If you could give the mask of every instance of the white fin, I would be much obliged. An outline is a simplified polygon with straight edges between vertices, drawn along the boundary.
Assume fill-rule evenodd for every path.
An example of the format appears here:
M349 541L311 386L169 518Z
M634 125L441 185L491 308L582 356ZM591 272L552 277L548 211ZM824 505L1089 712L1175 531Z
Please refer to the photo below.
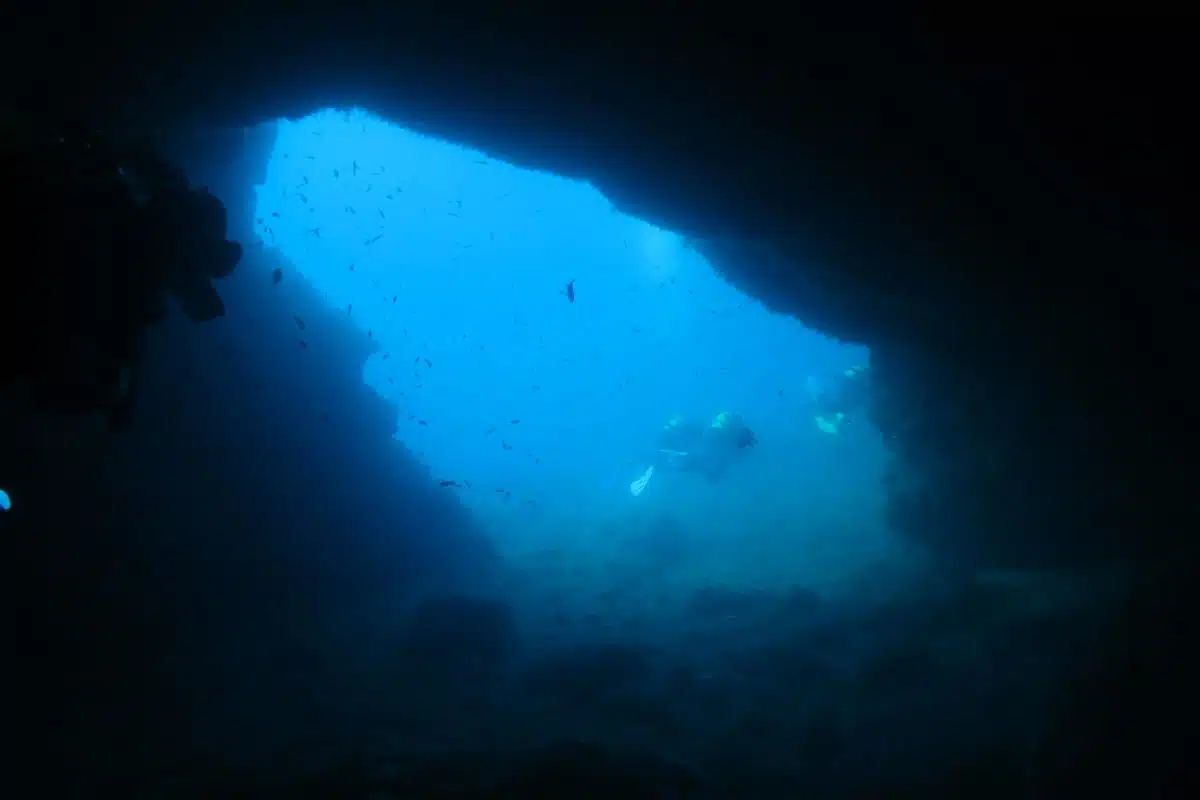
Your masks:
M654 472L654 466L652 465L646 469L642 476L630 484L630 492L632 496L636 497L642 494Z

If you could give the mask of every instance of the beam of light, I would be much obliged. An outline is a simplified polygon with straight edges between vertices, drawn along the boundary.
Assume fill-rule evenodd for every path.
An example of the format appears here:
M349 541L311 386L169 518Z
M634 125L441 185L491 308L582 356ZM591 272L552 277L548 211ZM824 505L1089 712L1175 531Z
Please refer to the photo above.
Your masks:
M397 436L424 462L435 479L471 483L471 490L453 488L468 506L494 515L532 507L568 518L629 504L630 470L666 420L677 413L709 420L717 411L735 410L752 424L765 455L728 482L743 488L703 493L713 502L762 502L763 493L805 513L814 506L796 487L819 494L833 479L828 454L811 448L833 446L813 428L807 375L834 374L867 358L863 349L841 345L739 293L677 235L620 213L593 186L513 166L482 153L422 136L360 111L327 110L298 121L281 121L257 204L258 234L266 248L276 248L298 277L378 347L364 366L363 380L399 407ZM846 458L847 469L870 471ZM573 280L574 300L564 289Z

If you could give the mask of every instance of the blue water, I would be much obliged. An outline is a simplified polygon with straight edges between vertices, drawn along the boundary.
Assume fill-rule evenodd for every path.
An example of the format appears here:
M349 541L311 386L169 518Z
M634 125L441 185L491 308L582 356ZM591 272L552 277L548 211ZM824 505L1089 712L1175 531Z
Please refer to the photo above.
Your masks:
M430 139L360 112L328 110L296 122L282 122L258 201L259 234L265 246L275 247L332 306L343 311L378 344L362 379L399 406L396 435L428 466L432 480L459 482L461 498L514 560L552 551L587 570L598 584L621 579L610 566L623 546L611 541L614 528L666 515L688 533L688 556L663 567L690 586L715 580L756 587L806 586L824 592L894 554L881 521L883 450L876 434L863 424L832 438L813 426L808 385L870 359L865 349L834 342L792 318L771 313L727 284L679 236L621 213L589 185L514 167L471 150ZM706 420L724 409L739 412L756 433L760 444L716 486L693 475L656 476L646 493L636 499L627 491L657 430L674 414Z

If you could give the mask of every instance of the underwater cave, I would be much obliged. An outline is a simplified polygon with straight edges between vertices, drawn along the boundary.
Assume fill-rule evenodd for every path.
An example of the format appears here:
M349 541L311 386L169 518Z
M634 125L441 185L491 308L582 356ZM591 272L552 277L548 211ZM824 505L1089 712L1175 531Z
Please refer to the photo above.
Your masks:
M625 583L648 549L661 554L653 521L666 517L690 539L671 564L655 558L652 582L695 587L717 581L741 588L787 589L796 584L831 593L903 555L884 527L883 443L862 414L833 432L817 423L813 388L868 360L866 348L837 342L785 315L773 313L723 281L683 237L621 213L587 184L506 164L475 151L418 134L358 110L327 109L297 121L282 120L257 199L255 230L263 247L276 250L290 267L278 291L311 290L370 339L373 350L363 368L363 381L398 408L396 435L446 491L455 493L512 562L571 589L573 606ZM638 497L627 488L643 471L662 427L675 418L709 421L722 411L736 412L754 432L757 442L718 478L662 469ZM305 347L321 346L297 315L294 334Z
M392 79L379 93L354 85L400 51L391 35L353 52L362 73L316 82L309 52L258 54L265 68L230 71L285 82L239 106L214 89L208 111L174 86L167 99L190 112L159 144L196 185L207 184L229 209L229 235L247 246L240 269L217 282L227 316L195 327L173 314L148 334L138 424L117 440L90 419L0 430L0 508L12 574L7 606L19 673L41 688L13 714L32 751L44 745L92 795L136 772L148 783L204 785L189 796L217 796L256 782L348 796L409 796L399 775L507 773L504 763L593 764L610 778L640 768L611 754L647 754L659 769L736 792L751 775L788 797L904 785L1029 794L1072 772L1053 758L1104 729L1076 711L1076 688L1125 648L1126 626L1109 636L1133 582L1110 558L1129 518L1106 513L1124 470L1103 470L1090 422L1041 381L1021 357L1053 327L1021 303L1016 335L992 318L962 263L1008 264L987 235L1002 230L903 168L868 180L861 155L912 155L873 128L812 114L787 120L745 117L763 151L732 159L725 135L680 136L721 115L703 103L679 103L675 124L655 127L654 102L613 71L609 125L594 125L593 100L543 97L538 109L558 109L561 138L541 138L499 81L439 105L436 81ZM166 102L137 104L134 126L171 117ZM1036 367L1076 362L1037 346ZM325 102L347 105L243 127Z

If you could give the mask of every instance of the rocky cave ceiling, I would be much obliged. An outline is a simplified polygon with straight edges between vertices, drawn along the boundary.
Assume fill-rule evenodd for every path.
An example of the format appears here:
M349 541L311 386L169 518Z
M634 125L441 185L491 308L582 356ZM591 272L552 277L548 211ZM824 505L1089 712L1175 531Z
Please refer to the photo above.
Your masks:
M360 105L416 129L479 148L498 158L590 181L623 210L693 237L731 282L775 308L842 338L863 342L893 368L883 371L896 407L928 409L935 394L982 438L1020 440L1053 427L1027 424L1046 409L989 409L995 387L1018 381L1046 386L1056 408L1082 407L1111 433L1107 457L1138 468L1156 463L1193 391L1161 367L1185 360L1193 246L1187 197L1197 172L1190 151L1196 135L1168 77L1185 73L1185 48L1149 44L1128 31L1107 37L952 32L876 20L886 33L803 31L800 26L733 18L727 9L603 19L574 11L468 13L462 9L409 11L402 4L217 2L191 9L127 0L98 7L80 3L7 4L2 65L17 100L63 117L84 119L118 136L152 136L164 141L246 126L331 105ZM956 491L1009 494L976 478ZM1060 470L1071 454L1040 459ZM897 424L896 436L912 435L913 424Z

